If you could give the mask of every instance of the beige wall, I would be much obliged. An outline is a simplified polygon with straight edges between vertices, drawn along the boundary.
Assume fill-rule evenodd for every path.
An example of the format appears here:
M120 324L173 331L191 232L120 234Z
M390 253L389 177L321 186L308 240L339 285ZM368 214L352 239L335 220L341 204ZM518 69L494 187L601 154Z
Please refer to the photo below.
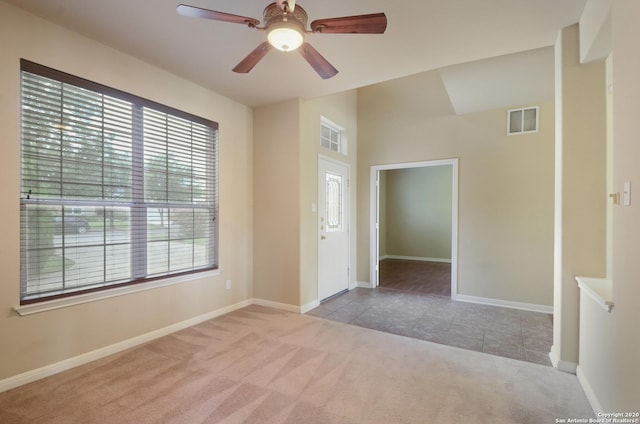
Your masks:
M610 314L599 310L587 311L585 324L589 325L586 331L590 338L584 343L591 347L590 355L579 362L582 375L600 407L607 412L638 411L640 395L640 367L637 362L640 357L640 327L638 323L638 306L640 302L640 262L637 257L640 250L640 199L636 194L640 183L640 129L638 125L638 111L640 107L640 58L637 47L637 41L640 37L640 28L637 23L640 18L640 3L623 0L612 0L613 97L613 190L621 193L624 181L631 181L632 187L631 206L614 206L613 211L613 222L611 275L613 283L613 301L615 305Z
M300 296L300 216L299 211L301 182L299 174L300 154L300 100L292 100L275 105L259 108L254 111L254 251L254 297L265 300L290 305L298 305Z
M506 137L506 110L495 110L459 116L454 114L439 76L435 71L359 89L358 128L359 134L358 157L358 280L369 282L369 220L370 166L452 158L459 158L459 244L458 289L460 294L500 300L550 306L553 301L553 188L554 104L549 100L540 103L540 133Z
M0 143L2 147L0 196L4 199L0 211L0 270L0 380L122 341L240 302L251 297L252 261L252 111L246 107L145 63L0 2L0 38L3 42L0 57ZM220 267L224 270L221 275L23 317L18 316L12 308L19 303L20 265L19 215L20 176L20 58L24 58L126 91L218 122L220 126ZM232 279L232 290L225 290L225 279Z
M318 204L318 159L319 155L345 163L350 166L350 215L349 219L350 239L350 270L350 286L355 279L356 255L356 192L357 180L356 176L357 152L357 94L356 89L333 95L302 101L302 121L300 138L301 148L300 168L301 194L299 210L301 219L301 263L300 276L301 292L300 305L306 305L318 298L318 214L312 210L312 204ZM344 129L343 136L348 144L346 155L320 147L320 124L322 116Z
M606 272L606 77L604 62L583 65L579 63L578 25L563 29L557 43L556 74L559 95L556 120L563 123L558 128L556 140L556 215L554 327L553 363L561 368L573 369L578 361L578 324L579 292L574 276L604 277Z
M318 154L347 163L355 169L357 147L356 92L350 91L310 100L295 100L259 108L254 111L255 154L254 167L255 194L254 293L256 298L296 307L307 305L317 300L318 250L318 217L313 208L318 198ZM347 156L320 147L320 129L321 115L344 128L349 145ZM351 254L355 267L355 231L352 233ZM351 203L351 223L355 218L355 202ZM355 198L355 184L351 184L352 197Z
M640 186L640 128L638 124L638 112L640 108L640 59L637 42L640 37L638 22L640 18L640 3L621 0L613 0L613 28L614 146L614 189L621 192L624 181L630 181L632 186L632 205L627 207L614 207L612 276L613 280L613 295L616 309L612 315L613 331L604 335L601 345L603 349L610 347L611 359L606 364L611 367L598 391L603 394L603 406L609 411L638 410L640 371L638 360L640 356L640 327L638 323L638 306L640 302L640 262L637 257L640 250L640 197L637 193Z
M426 259L451 260L452 220L452 165L380 171L386 175L384 196L379 203L385 203L386 217L384 227L386 242L385 255L410 257Z

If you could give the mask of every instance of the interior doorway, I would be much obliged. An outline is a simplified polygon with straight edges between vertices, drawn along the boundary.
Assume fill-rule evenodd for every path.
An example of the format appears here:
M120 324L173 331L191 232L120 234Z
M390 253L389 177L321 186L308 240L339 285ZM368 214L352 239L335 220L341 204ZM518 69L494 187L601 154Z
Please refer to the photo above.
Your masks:
M455 298L457 293L458 185L458 159L441 160L373 166L371 172L371 287L379 287L382 280L389 287ZM429 278L433 278L433 284L428 283ZM443 287L443 278L448 285Z

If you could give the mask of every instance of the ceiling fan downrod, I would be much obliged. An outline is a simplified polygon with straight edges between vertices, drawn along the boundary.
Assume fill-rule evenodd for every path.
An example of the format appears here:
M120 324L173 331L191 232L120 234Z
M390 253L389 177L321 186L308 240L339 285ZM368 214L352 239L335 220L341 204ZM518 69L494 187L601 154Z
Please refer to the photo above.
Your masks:
M289 13L293 13L293 12L295 8L295 0L277 0L277 2L276 2L278 6L285 14Z

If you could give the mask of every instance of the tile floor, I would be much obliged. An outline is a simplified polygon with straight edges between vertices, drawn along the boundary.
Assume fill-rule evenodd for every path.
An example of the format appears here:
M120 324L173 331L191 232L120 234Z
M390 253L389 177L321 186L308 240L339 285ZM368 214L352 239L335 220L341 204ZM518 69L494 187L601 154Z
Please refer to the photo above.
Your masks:
M424 340L550 366L549 353L552 343L552 315L543 313L524 311L507 308L453 301L444 297L423 295L382 288L371 289L357 288L324 302L306 314L327 319Z

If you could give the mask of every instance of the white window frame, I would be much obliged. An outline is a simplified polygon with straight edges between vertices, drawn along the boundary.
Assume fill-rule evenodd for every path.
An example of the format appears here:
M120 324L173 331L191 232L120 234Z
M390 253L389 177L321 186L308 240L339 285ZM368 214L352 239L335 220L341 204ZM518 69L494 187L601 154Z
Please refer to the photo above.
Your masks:
M320 146L323 148L346 156L348 152L348 144L347 137L345 129L341 126L335 123L323 116L321 116L321 120L320 139ZM330 132L337 133L338 138L337 143L334 143L330 138L328 139L323 136L323 128L327 128ZM331 148L333 144L338 144L336 149ZM325 145L329 143L329 147Z

